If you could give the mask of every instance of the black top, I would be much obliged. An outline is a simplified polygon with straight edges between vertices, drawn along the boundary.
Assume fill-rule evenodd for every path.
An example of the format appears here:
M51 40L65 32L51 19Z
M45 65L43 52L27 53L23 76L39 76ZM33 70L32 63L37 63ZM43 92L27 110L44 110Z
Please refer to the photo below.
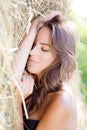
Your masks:
M39 122L39 120L28 119L27 120L25 116L24 119L24 130L35 130L36 127Z

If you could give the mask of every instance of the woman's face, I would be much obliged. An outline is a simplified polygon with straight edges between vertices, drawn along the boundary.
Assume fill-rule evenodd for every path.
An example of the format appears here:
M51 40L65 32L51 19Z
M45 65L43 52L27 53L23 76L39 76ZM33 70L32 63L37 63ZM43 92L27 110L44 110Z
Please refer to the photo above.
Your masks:
M33 47L31 51L30 50L30 54L27 65L27 68L30 73L35 74L38 76L40 75L42 71L52 64L52 63L56 57L56 55L54 51L53 50L52 42L51 37L51 31L48 29L50 28L44 27L39 30L39 31Z

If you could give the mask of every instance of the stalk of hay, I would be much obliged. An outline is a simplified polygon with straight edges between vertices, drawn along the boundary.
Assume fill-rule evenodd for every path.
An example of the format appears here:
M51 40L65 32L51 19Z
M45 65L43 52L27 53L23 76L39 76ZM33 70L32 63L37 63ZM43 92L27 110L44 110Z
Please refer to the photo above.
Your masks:
M67 9L68 5L67 2L68 4L67 0L26 0L0 0L0 130L14 130L16 129L17 121L19 121L19 119L16 107L17 102L14 89L14 81L16 85L17 84L13 77L11 67L11 63L13 56L15 50L16 50L19 43L22 39L26 31L27 32L28 32L30 25L32 19L40 14L44 12L44 10L48 9L55 10L53 9L62 11L63 15L67 15L69 9ZM25 110L26 112L26 107Z

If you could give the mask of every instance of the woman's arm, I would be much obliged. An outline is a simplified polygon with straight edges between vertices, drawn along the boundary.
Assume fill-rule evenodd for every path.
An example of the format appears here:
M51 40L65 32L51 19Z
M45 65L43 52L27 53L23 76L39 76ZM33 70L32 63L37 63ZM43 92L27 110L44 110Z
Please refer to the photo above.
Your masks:
M18 50L15 52L13 61L12 66L13 73L15 77L18 82L19 83L21 79L22 75L24 71L24 69L26 65L27 60L32 46L34 42L36 35L40 27L44 25L43 24L44 18L41 16L40 16L36 18L31 24L30 30L28 34L24 34L26 35L24 36L22 41L20 43L18 47Z
M35 26L33 27L32 28L29 33L30 34L26 34L21 42L19 46L19 50L15 52L14 58L14 62L12 64L13 74L14 74L17 81L19 82L21 79L21 77L23 73L25 67L29 54L31 48L35 38L36 34L36 27Z

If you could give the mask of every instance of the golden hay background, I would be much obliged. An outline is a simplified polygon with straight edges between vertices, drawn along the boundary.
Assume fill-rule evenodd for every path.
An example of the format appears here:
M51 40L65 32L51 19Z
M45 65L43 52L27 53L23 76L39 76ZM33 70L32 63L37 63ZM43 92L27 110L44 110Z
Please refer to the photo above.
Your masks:
M15 126L19 120L18 114L16 108L17 101L15 97L14 89L13 82L14 84L14 79L12 75L11 68L11 63L13 56L15 50L16 50L19 43L23 37L26 31L27 32L28 32L30 25L31 20L38 15L42 13L47 9L55 10L59 10L62 11L63 15L67 16L69 12L68 0L0 0L0 130L16 130ZM80 126L78 130L86 130L84 124L84 120L81 119L80 123ZM81 113L79 117L84 118L83 113ZM82 122L82 126L81 124Z

